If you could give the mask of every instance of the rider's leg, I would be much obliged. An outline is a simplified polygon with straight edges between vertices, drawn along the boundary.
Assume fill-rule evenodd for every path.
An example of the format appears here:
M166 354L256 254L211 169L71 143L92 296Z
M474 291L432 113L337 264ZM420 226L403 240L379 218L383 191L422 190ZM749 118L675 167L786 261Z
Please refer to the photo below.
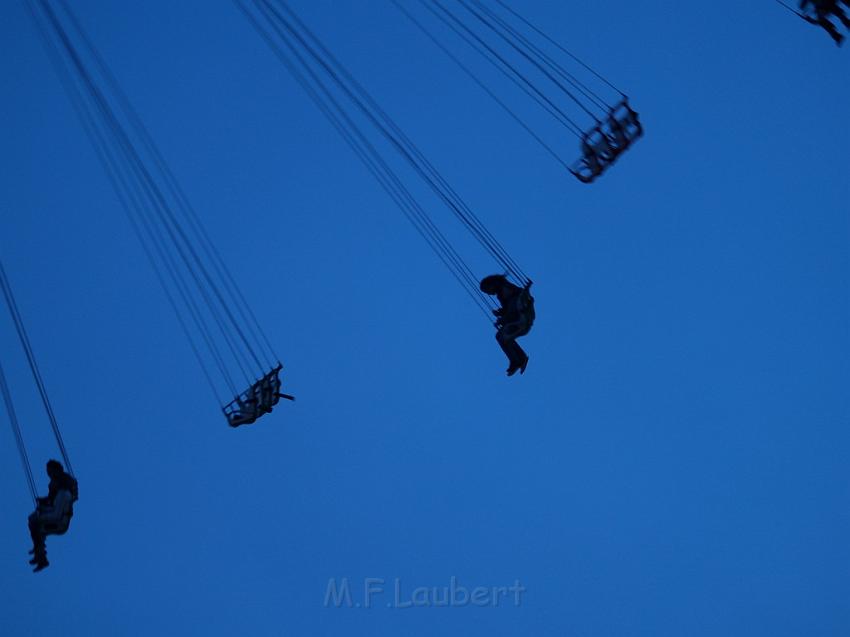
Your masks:
M524 368L528 361L528 357L524 351L515 340L519 336L528 332L528 330L516 329L515 325L507 325L502 327L496 335L496 339L509 361L509 367L507 372L510 376L519 369Z

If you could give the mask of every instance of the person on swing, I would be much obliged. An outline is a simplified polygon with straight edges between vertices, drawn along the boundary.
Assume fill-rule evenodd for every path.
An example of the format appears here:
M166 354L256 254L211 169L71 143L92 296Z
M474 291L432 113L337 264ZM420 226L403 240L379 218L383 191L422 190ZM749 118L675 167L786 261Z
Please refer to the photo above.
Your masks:
M506 375L511 376L518 371L523 374L528 363L529 357L516 341L517 338L526 335L530 330L535 319L534 300L529 293L530 281L526 287L522 288L509 282L505 275L489 275L480 282L480 290L489 295L496 296L501 306L492 312L496 317L495 325L497 329L496 340L508 358L509 364Z
M45 539L47 535L62 535L68 530L73 513L73 504L78 498L78 487L76 479L64 471L63 465L59 461L52 459L47 462L46 469L50 479L47 496L38 498L36 509L28 518L28 525L34 548L30 552L33 556L29 563L35 565L34 572L38 572L50 565L47 559Z
M808 22L822 27L830 35L837 45L841 46L845 38L837 29L831 20L832 16L838 18L846 29L850 29L850 20L840 5L850 6L850 0L800 0L799 7L802 12L801 17Z

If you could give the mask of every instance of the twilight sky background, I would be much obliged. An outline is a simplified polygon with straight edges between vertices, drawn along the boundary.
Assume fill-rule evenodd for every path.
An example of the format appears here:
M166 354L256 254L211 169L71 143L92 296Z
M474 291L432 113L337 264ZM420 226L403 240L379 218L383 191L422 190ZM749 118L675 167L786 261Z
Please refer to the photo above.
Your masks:
M525 376L508 379L491 329L428 248L228 1L75 2L77 13L118 76L230 264L286 366L284 386L299 398L251 427L230 431L222 418L20 2L0 4L0 122L0 248L79 478L80 498L70 533L47 542L52 567L35 577L26 563L28 495L10 430L0 436L0 478L8 496L0 520L0 624L4 635L484 635L700 637L841 637L850 633L850 397L850 182L848 178L850 53L773 3L586 2L524 1L516 6L624 89L643 118L647 134L596 185L579 185L386 1L292 0L296 9L422 148L535 281L538 322L523 344L532 358ZM364 578L399 579L403 597L419 586L507 586L519 580L527 589L520 606L388 609L389 592L368 609L324 607L328 579L347 577L359 596ZM5 310L0 318L0 351L43 491L43 461L57 454ZM467 247L455 221L432 203L435 218ZM495 267L469 246L470 259L482 276Z

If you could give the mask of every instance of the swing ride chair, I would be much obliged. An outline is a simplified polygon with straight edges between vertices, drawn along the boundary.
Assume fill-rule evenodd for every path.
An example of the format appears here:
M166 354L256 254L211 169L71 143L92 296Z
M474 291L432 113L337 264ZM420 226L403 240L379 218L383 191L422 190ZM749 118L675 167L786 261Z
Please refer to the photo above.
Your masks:
M831 7L840 9L841 1L840 1L831 6L830 3L824 3L820 7L817 2L810 3L805 6L800 7L798 10L792 9L798 15L810 23L818 23L821 18L826 17L826 18L833 17L835 14Z
M46 535L64 535L68 530L73 516L72 507L72 503L69 503L62 512L61 518L57 521L43 525L43 528Z
M607 118L585 132L581 141L583 156L571 166L570 172L584 183L591 183L619 158L621 154L643 135L643 129L637 113L629 106L628 99L624 97L618 104L611 108Z
M78 499L77 483L75 478L72 483L74 485L69 498L62 508L61 515L56 520L42 524L42 528L46 536L49 535L63 535L68 531L73 515L73 505ZM41 509L40 505L37 510Z
M282 382L279 377L282 365L277 366L223 408L224 413L229 425L234 428L243 425L253 423L264 414L269 413L282 397L294 401L294 397L280 393Z
M516 303L518 313L522 318L523 324L529 331L536 317L534 307L534 299L530 293L531 281L529 281L518 297Z

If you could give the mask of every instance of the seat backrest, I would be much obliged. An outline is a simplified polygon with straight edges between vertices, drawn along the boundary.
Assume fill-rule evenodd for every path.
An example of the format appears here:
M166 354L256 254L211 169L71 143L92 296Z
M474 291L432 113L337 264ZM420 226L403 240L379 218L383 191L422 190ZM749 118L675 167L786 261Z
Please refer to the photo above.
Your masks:
M527 298L525 303L524 314L527 321L530 326L533 323L536 317L536 315L534 303L534 299L527 290L524 290L524 294Z
M526 321L530 325L535 320L534 299L527 288L522 290L515 300L515 310L520 319Z
M68 529L73 513L73 506L74 496L69 489L62 489L57 492L54 502L56 513L43 520L43 527L46 533L50 535L60 535L65 533Z
M78 489L78 481L72 476L68 475L68 489L71 495L71 502L73 503L77 501L79 492Z
M74 492L69 488L65 488L63 487L57 491L52 504L53 511L64 517L70 518L73 514L73 504L76 500Z

